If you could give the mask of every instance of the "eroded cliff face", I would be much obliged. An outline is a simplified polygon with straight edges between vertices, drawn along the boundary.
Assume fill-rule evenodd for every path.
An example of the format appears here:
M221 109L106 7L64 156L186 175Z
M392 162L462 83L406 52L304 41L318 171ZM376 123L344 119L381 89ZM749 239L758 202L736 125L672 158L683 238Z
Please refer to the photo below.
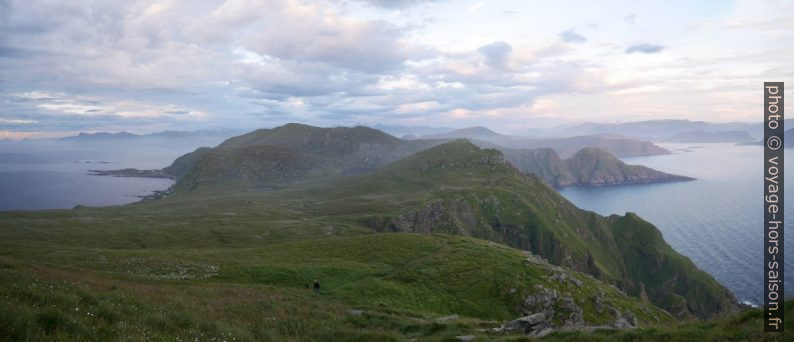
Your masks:
M421 160L410 169L402 168L390 170L387 176L403 177L408 173L431 173L436 177L441 173L446 177L464 169L462 176L470 177L470 170L477 167L491 173L478 180L478 188L465 189L458 185L444 184L424 205L367 221L365 225L380 232L409 232L427 234L445 233L470 236L490 240L538 254L555 264L576 270L613 284L630 295L642 299L666 309L681 319L706 318L728 314L737 311L736 300L730 292L667 245L656 228L634 215L605 217L580 210L535 178L525 176L498 157L481 155L465 163L449 159L438 161ZM493 175L494 166L518 179L517 183L504 187L499 184L507 184L505 179ZM449 156L449 152L440 153Z

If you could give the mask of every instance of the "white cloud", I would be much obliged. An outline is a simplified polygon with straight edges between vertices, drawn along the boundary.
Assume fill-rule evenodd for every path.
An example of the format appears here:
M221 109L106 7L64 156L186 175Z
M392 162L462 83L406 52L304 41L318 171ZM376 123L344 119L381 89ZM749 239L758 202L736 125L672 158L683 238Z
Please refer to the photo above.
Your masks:
M5 125L24 125L26 129L77 129L121 125L153 125L202 128L232 123L247 128L294 120L326 125L359 123L403 122L453 125L472 123L510 126L516 121L557 116L595 121L634 118L686 117L695 113L705 120L751 120L756 103L738 95L756 91L758 81L794 77L794 70L782 56L793 55L794 5L785 2L740 0L733 4L700 2L580 3L578 12L552 2L499 1L433 2L371 0L367 1L229 0L225 1L141 0L119 3L99 1L72 3L0 2L0 113Z
M480 1L470 6L467 10L469 13L473 13L478 12L484 8L485 4L483 1Z
M38 123L39 122L35 120L19 119L6 119L0 118L0 124L5 125L25 125Z

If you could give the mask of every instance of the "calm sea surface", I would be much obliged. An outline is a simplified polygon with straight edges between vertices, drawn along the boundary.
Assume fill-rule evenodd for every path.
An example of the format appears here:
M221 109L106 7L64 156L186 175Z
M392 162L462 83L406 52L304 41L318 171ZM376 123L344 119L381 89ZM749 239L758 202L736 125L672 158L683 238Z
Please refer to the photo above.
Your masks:
M167 189L174 181L167 179L114 177L88 175L88 170L103 170L128 168L153 169L168 166L175 158L200 146L214 146L217 141L195 142L179 145L149 142L93 143L76 143L60 141L38 141L14 142L2 141L0 145L0 211L15 210L54 209L72 208L77 205L98 206L119 205L138 201L143 196L151 194L155 191Z
M561 191L563 195L581 208L594 211L603 215L635 212L658 227L668 243L681 253L689 257L702 269L708 272L735 293L740 301L756 305L763 301L763 150L761 146L737 146L729 144L660 144L676 153L672 155L625 158L626 163L643 165L662 171L695 177L696 181L688 182L596 188L568 188ZM791 242L791 223L794 218L791 204L785 207L787 239ZM786 251L786 269L793 270L794 256L790 247ZM789 201L794 200L794 186L788 186L784 192ZM794 286L794 272L789 272L784 279L787 285ZM792 179L792 168L787 168L785 174L788 179ZM786 158L794 158L791 149L786 149Z

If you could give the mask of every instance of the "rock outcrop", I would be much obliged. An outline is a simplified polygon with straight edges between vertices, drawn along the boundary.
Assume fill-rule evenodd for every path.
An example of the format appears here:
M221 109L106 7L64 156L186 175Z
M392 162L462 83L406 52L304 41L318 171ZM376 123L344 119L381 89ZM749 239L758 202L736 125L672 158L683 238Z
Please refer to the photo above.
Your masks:
M618 159L608 152L597 148L585 148L569 158L562 161L554 150L546 148L532 150L505 150L506 159L523 172L534 174L542 178L550 185L556 188L561 188L571 186L602 186L655 183L694 180L690 177L669 174L638 165L629 165Z

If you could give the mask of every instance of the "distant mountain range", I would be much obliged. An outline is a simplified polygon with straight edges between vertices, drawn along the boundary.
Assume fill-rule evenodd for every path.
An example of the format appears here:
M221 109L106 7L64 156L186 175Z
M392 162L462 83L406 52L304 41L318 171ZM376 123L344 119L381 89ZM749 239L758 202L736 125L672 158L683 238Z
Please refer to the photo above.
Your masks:
M426 135L444 133L454 130L454 128L446 127L416 126L389 125L377 124L371 127L397 137L407 137L414 139L422 135Z
M718 142L744 143L758 139L763 135L763 125L760 117L757 123L734 122L730 123L716 123L710 122L672 119L617 123L585 123L561 126L544 130L530 130L525 133L551 137L612 134L656 141L681 142L683 143ZM787 125L794 124L793 120L786 120Z
M666 142L697 143L747 143L755 140L755 138L746 131L688 131L675 134L662 140Z
M670 154L671 152L648 141L634 139L612 134L606 134L560 138L548 138L544 139L532 138L527 138L496 133L484 127L474 127L455 130L446 133L423 136L419 139L456 139L463 138L468 139L482 147L525 149L550 148L555 150L561 157L566 158L572 156L583 148L594 147L605 150L619 157L625 157L655 155Z
M424 139L448 139L463 138L487 141L504 147L515 148L555 148L562 157L569 157L584 147L599 147L607 150L619 157L658 154L660 151L646 150L649 146L634 150L610 149L608 140L624 140L620 144L633 143L639 141L694 143L726 142L731 143L746 143L756 141L764 134L761 122L755 123L717 123L701 121L667 119L617 123L585 123L564 125L543 129L533 128L518 134L501 134L481 126L458 129L444 127L387 125L379 124L373 127L397 137L411 140ZM167 131L142 135L126 132L110 133L106 132L92 133L81 133L76 136L61 138L65 141L105 141L144 138L183 138L199 136L216 136L229 137L244 133L242 130L221 129L217 130L187 131ZM794 127L794 120L785 120L789 127ZM588 142L582 143L583 138Z
M497 133L485 127L479 126L472 127L452 130L443 133L439 133L421 136L420 139L458 139L462 138L475 139L481 139L485 140L490 139L506 139L519 138L508 135Z
M794 147L794 128L792 128L784 131L784 137L783 135L784 144L784 148L790 148ZM764 139L753 142L747 144L749 145L761 145L765 144L765 140L764 142L763 140Z
M123 131L115 133L106 132L88 133L83 132L75 136L60 138L59 141L80 142L112 142L116 141L120 142L140 140L169 139L173 140L180 139L219 137L225 138L237 135L244 132L240 130L220 129L215 130L183 131L165 131L140 135Z

